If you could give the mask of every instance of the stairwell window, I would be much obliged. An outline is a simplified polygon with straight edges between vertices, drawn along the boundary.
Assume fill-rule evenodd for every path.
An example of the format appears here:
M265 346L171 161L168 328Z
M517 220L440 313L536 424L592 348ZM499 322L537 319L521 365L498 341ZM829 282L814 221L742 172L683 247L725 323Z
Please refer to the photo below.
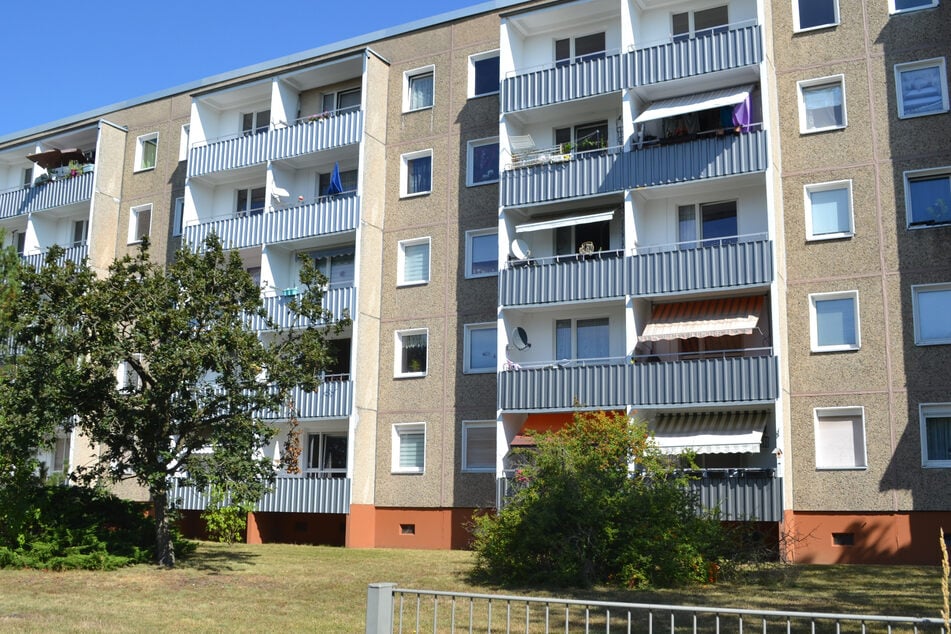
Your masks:
M816 469L863 469L867 467L864 413L864 407L833 407L829 408L815 408L814 414L816 457Z
M922 467L951 468L951 403L919 404L920 429L922 456Z
M131 207L130 214L128 240L128 244L139 243L144 238L150 235L152 204L148 204Z
M859 320L858 291L846 291L814 294L809 295L810 307L810 322L811 348L813 352L829 352L858 350L861 346Z
M496 461L496 421L463 421L463 459L462 472L483 472L494 473Z
M136 172L154 169L156 167L157 155L157 148L159 136L158 132L148 134L137 137L134 163Z
M916 346L931 345L951 344L951 319L947 316L951 315L951 282L942 284L931 284L912 286L915 340Z
M806 233L806 240L825 240L851 237L854 233L852 207L851 180L831 182L805 185Z
M474 186L497 182L499 178L499 143L497 137L472 141L467 142L467 186Z
M174 202L172 236L180 236L182 233L184 206L184 197L176 197Z
M401 156L401 197L417 196L429 193L432 187L432 166L433 162L432 151L429 149L405 154Z
M500 87L500 73L499 50L469 56L468 94L470 98L499 93Z
M923 228L951 223L951 166L941 168L910 171L904 172L906 219L909 228Z
M839 9L837 0L793 0L794 31L799 32L839 25Z
M403 74L403 111L408 112L431 108L434 104L434 66L429 66L408 71Z
M944 58L934 58L926 60L899 64L894 67L899 118L910 118L948 112L949 106L946 67Z
M498 237L497 228L466 231L466 278L474 278L494 276L498 274Z
M430 279L430 237L400 241L397 258L397 286L403 286L417 285L428 283Z
M800 127L800 133L805 134L840 129L847 126L846 107L843 75L807 80L798 82Z
M464 373L470 374L481 373L495 373L497 366L497 324L493 323L469 324L464 325Z
M411 330L395 331L395 365L394 374L395 378L410 378L426 376L428 368L428 329L413 329Z
M392 473L411 474L420 474L424 472L425 466L426 423L402 423L393 425L392 430L392 440L391 469Z

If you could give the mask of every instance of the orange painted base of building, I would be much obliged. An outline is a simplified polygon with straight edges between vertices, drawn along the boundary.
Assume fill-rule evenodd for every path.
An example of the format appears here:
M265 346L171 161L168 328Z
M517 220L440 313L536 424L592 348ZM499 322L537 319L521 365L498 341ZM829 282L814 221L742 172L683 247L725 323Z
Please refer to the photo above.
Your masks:
M475 509L456 508L442 509L414 508L382 508L369 505L351 505L347 533L346 546L355 548L461 549L469 548L471 536L467 527L471 520Z
M786 510L782 532L786 535L785 551L789 562L808 564L884 564L937 565L940 560L939 534L941 528L951 535L951 512L910 512L849 514L829 512L801 512Z

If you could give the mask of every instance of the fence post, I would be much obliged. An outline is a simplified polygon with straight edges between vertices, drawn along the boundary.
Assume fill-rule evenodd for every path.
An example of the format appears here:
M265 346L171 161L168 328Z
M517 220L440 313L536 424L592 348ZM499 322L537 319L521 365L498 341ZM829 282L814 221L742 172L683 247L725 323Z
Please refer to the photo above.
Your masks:
M396 586L396 583L373 583L368 586L366 617L366 634L391 634L393 627L393 591Z

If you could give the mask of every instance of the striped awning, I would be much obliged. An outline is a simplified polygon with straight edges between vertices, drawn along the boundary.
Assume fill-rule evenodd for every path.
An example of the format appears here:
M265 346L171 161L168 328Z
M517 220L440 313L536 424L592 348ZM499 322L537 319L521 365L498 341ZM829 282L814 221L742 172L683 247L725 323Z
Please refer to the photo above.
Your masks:
M658 304L654 306L650 321L645 327L640 339L644 341L654 341L725 336L730 335L751 334L756 327L763 305L763 296L748 296L699 301Z
M665 454L679 454L688 449L700 454L745 453L758 453L761 448L762 437L769 418L769 412L706 412L696 413L661 414L650 426L659 450Z

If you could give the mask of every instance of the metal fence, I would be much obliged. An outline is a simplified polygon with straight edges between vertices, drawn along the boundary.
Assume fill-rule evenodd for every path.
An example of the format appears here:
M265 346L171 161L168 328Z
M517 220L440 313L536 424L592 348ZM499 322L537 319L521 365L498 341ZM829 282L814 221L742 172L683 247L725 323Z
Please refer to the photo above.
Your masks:
M375 583L368 586L366 634L387 634L409 632L475 632L526 633L573 632L703 634L758 632L762 633L859 634L908 632L913 633L944 633L943 620L930 618L757 610L751 609L582 601L552 598L446 592L399 588L390 583Z

